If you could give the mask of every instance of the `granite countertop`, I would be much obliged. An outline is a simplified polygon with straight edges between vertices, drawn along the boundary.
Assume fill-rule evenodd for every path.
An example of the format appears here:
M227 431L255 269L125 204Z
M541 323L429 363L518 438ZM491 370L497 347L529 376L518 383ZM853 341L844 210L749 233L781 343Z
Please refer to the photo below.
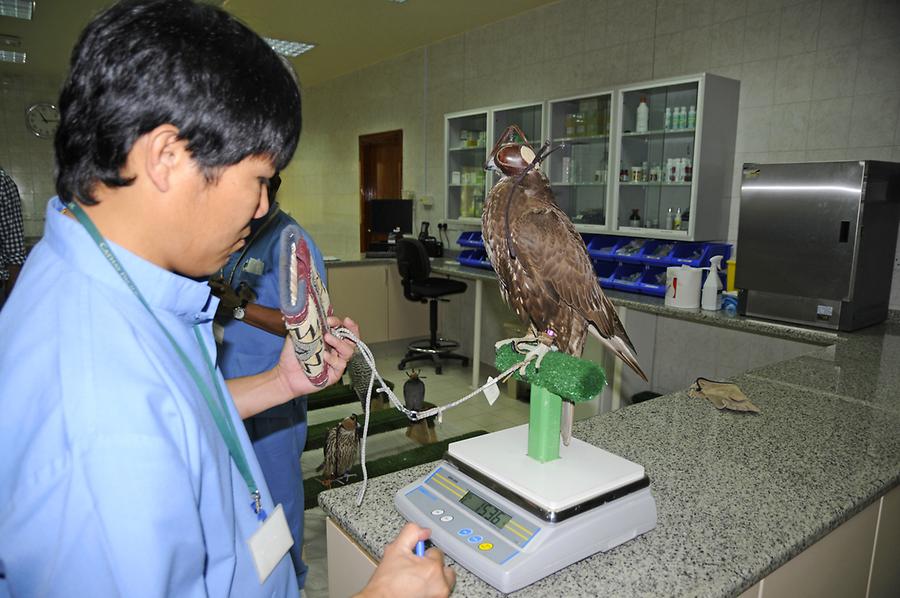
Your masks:
M573 435L645 466L658 507L658 528L607 553L599 553L516 592L516 596L676 595L681 596L737 596L900 483L900 323L892 321L852 333L820 333L832 342L803 356L747 372L732 379L761 410L760 415L719 411L706 401L679 392L578 422ZM405 522L392 505L395 491L432 470L429 464L370 480L363 507L355 507L356 484L319 494L322 509L376 558ZM501 595L457 564L458 581L454 595L472 597ZM745 318L734 318L750 331L755 324ZM715 325L724 319L695 316ZM612 299L622 304L629 299Z

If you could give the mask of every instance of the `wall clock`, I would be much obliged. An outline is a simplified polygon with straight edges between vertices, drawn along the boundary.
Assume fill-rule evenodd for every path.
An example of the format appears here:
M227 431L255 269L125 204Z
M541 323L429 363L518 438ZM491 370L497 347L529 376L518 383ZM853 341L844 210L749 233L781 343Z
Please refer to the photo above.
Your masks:
M26 123L30 131L38 137L48 139L52 139L59 124L59 112L56 106L47 102L40 102L32 105L26 110Z

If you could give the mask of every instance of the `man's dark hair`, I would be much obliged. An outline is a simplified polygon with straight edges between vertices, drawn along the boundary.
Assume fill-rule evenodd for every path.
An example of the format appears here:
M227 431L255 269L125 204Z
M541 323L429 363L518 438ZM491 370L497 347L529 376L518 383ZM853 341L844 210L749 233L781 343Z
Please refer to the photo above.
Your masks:
M97 182L116 188L133 183L120 172L135 141L161 124L173 124L207 179L215 181L220 168L238 163L248 156L268 156L277 170L284 169L296 149L301 127L301 105L298 85L275 53L260 37L222 9L188 0L125 0L104 11L87 26L73 50L69 73L60 95L61 122L56 135L57 191L63 202L78 199L88 205L97 203L92 193Z

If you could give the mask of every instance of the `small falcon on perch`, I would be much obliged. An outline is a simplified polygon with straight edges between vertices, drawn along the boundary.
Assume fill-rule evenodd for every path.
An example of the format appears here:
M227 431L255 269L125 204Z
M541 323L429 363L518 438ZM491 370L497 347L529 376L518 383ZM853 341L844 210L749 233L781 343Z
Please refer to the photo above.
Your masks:
M498 140L485 165L485 169L499 171L502 176L489 192L482 218L482 229L485 249L498 278L503 299L529 328L532 340L554 345L559 350L576 357L581 355L588 331L646 381L646 376L637 362L634 348L612 304L601 289L584 242L565 213L557 206L549 181L540 168L540 163L550 152L548 142L536 154L517 125L511 125ZM568 444L566 429L566 411L564 407L564 441Z

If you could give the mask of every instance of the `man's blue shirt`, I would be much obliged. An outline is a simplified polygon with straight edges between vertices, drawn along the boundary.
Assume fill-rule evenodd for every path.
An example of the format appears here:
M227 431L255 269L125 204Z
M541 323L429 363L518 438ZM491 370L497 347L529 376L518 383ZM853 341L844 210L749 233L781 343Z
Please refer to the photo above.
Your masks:
M296 581L289 558L283 558L264 585L260 585L246 541L260 525L250 506L250 495L200 392L158 325L119 277L78 222L61 215L57 198L49 204L44 239L36 246L0 316L0 455L0 559L11 595L124 596L296 596ZM155 312L208 384L214 389L192 328L198 325L212 360L217 355L210 324L218 302L205 284L168 272L111 243L114 252ZM274 507L252 448L221 377L217 372L238 437L269 513Z

